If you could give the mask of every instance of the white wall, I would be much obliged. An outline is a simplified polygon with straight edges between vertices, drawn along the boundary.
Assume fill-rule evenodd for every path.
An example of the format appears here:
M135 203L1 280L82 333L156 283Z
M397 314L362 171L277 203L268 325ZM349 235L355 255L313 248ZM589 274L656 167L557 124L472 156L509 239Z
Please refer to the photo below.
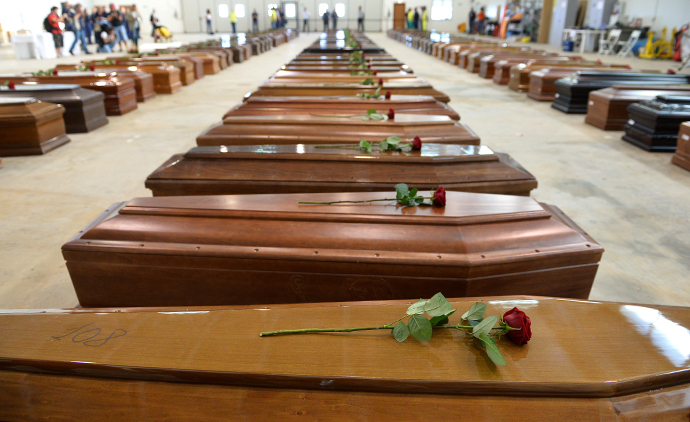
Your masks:
M151 31L151 27L149 17L154 8L159 19L159 24L166 26L173 34L185 32L185 27L182 18L182 4L181 0L152 0L138 1L134 0L133 3L136 4L142 16L142 28L141 30L144 35L150 35ZM117 5L124 4L132 4L132 0L95 0L99 4L110 4L111 1Z
M654 31L659 33L665 27L667 27L667 40L673 27L680 28L682 25L690 23L690 0L624 0L625 5L623 10L624 22L628 22L628 20L635 17L642 18L643 26L651 26Z

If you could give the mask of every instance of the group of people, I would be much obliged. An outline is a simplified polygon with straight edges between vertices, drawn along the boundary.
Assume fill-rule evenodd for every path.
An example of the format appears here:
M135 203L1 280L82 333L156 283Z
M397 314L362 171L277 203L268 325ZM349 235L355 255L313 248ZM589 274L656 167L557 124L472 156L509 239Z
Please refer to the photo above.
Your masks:
M408 29L413 29L418 30L427 31L427 24L428 22L427 9L425 5L420 8L418 7L413 9L409 8L406 16L407 18L407 25ZM420 9L422 10L420 14Z
M284 9L279 7L278 8L274 7L271 9L270 20L272 29L276 29L286 27L287 20ZM258 20L258 14L257 17ZM258 27L258 21L257 24Z
M74 49L79 42L83 51L87 54L91 53L87 46L95 42L98 46L97 52L113 52L114 48L119 45L121 51L126 51L130 46L130 41L134 46L138 46L142 19L136 5L118 7L111 3L107 9L103 6L95 7L91 13L79 3L72 6L69 2L65 2L59 14L59 7L52 7L51 12L44 21L44 29L52 34L58 56L61 57L64 45L63 30L59 24L64 24L64 31L74 32L75 36L74 41L68 50L70 54L74 55ZM151 35L155 39L165 38L161 33L155 9L154 8L149 19L153 27Z
M338 15L336 11L330 12L326 9L322 16L323 24L323 31L327 31L329 27L329 21L333 22L332 23L332 27L333 29L337 29L337 25Z
M476 33L484 36L486 17L485 10L482 6L477 14L474 9L475 8L471 8L468 21L469 21L468 33L472 34Z

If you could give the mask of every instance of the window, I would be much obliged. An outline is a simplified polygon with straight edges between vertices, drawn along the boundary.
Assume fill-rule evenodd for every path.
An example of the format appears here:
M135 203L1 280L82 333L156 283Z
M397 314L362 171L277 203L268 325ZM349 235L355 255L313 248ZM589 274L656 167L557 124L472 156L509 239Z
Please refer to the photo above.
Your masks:
M335 6L335 10L338 17L343 18L345 17L345 4L343 3L337 3Z
M229 16L229 12L228 5L226 4L220 4L218 7L218 14L220 18L226 18Z
M237 17L240 18L244 18L245 16L245 8L244 4L236 4L235 7L235 12Z
M452 20L452 0L433 0L431 10L431 20Z
M269 17L272 16L272 9L275 8L277 9L277 4L268 4L268 15Z
M320 3L318 7L319 15L319 16L323 16L323 15L327 10L328 12L328 4L326 3Z
M285 14L287 18L295 18L296 16L296 7L295 3L286 3L285 6Z

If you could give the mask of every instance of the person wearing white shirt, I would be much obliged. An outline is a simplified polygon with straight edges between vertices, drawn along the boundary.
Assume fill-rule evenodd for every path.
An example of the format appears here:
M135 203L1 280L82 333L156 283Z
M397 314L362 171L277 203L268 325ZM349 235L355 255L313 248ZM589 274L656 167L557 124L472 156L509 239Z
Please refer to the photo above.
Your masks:
M363 32L364 32L364 19L365 15L363 11L361 6L359 6L358 13L358 31Z
M305 6L303 14L303 32L310 32L310 26L309 22L310 18L310 14Z
M212 22L213 16L210 10L211 9L207 9L205 18L206 20L206 25L207 33L209 34L213 34L212 26Z

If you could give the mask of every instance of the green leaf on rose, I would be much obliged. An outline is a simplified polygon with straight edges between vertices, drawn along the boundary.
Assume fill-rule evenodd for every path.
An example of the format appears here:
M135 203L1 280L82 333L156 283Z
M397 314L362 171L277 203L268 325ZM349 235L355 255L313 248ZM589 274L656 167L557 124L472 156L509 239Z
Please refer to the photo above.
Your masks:
M415 197L418 191L418 188L412 188L409 193L409 194L411 197Z
M394 186L395 191L396 189L397 198L399 199L405 197L409 195L409 189L408 185L404 183L401 183Z
M368 110L367 111L367 115L371 115L377 113L377 110L373 108Z
M465 320L481 320L486 311L486 304L481 302L475 302L470 308L467 312L463 314L461 318Z
M424 312L424 307L426 303L426 300L422 299L420 299L420 300L416 302L409 307L406 314L410 315L419 314Z
M385 140L388 144L392 145L396 145L400 143L403 140L398 136L390 136L385 139Z
M367 152L372 152L373 148L372 144L365 140L361 140L359 144L360 149L361 149Z
M380 96L381 88L382 87L378 87L373 95L376 97Z
M395 339L399 342L404 342L408 337L410 333L408 326L403 322L401 321L393 328L392 333Z
M448 313L447 314L433 317L430 321L433 327L434 326L439 326L443 325L448 324L449 320L449 317L457 310L453 309Z
M485 333L481 333L478 337L479 339L486 349L488 357L497 365L505 366L507 364L500 351L491 338Z
M382 151L384 151L388 150L389 146L387 141L383 140L385 141L380 142L379 145L379 149Z
M419 314L411 316L408 322L409 328L412 336L419 340L428 342L431 338L432 334L432 326L430 322L427 318Z
M479 337L480 333L488 334L494 326L497 321L498 317L495 315L491 315L480 322L480 323L473 327L472 333L475 337Z
M432 298L428 300L424 307L424 310L428 315L433 317L445 315L452 310L452 306L443 295L444 294L440 293L435 294Z

